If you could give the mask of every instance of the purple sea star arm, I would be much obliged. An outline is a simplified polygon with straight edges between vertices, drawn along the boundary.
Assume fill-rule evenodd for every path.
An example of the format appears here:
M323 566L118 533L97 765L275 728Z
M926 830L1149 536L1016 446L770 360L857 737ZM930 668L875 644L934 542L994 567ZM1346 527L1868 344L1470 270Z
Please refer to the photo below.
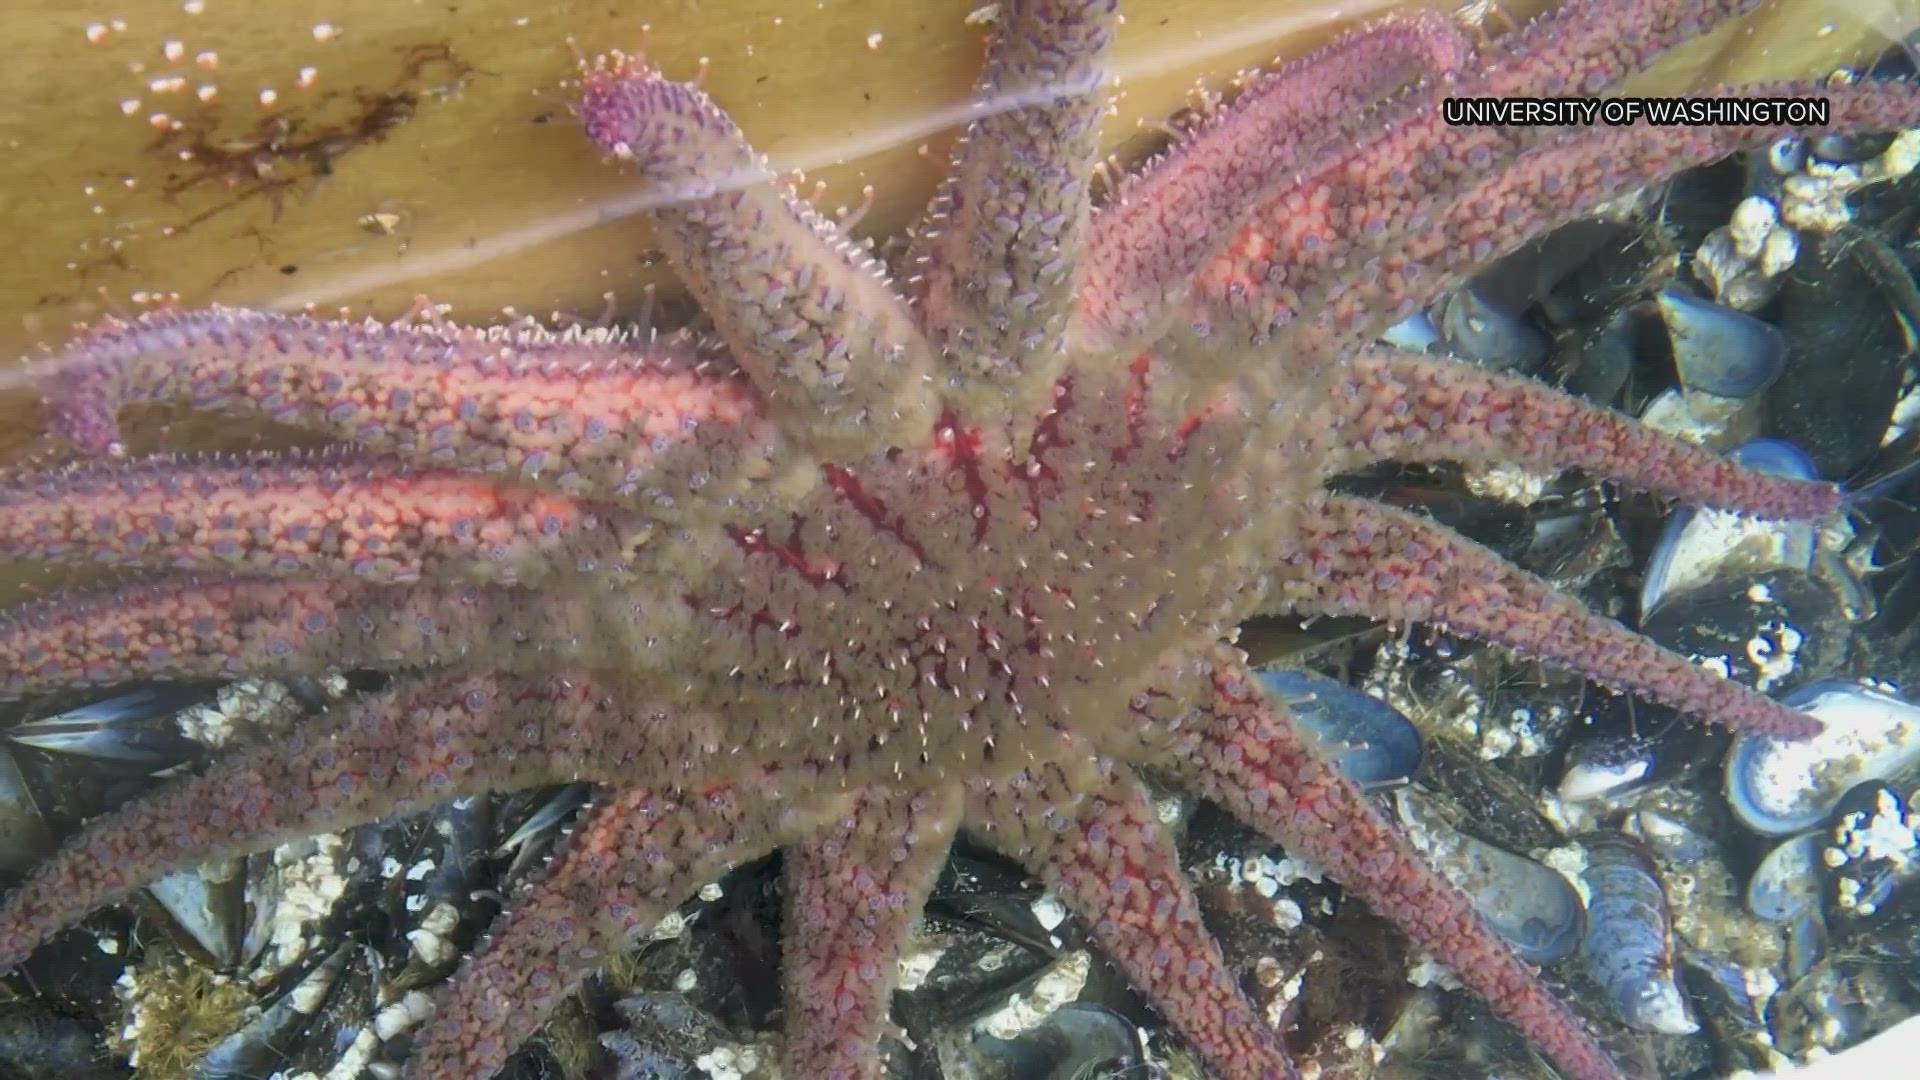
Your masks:
M1185 699L1191 708L1174 707L1174 715L1152 721L1174 737L1175 774L1297 857L1312 862L1446 965L1548 1056L1564 1075L1579 1080L1620 1080L1622 1074L1584 1024L1474 911L1470 898L1433 869L1411 844L1326 757L1282 706L1268 701L1239 662L1219 656L1208 673L1184 678L1171 699ZM1192 681L1209 684L1190 695Z
M1366 252L1350 254L1367 265L1367 274L1336 273L1306 290L1313 297L1298 309L1312 314L1275 341L1276 349L1300 343L1315 360L1336 357L1367 345L1377 333L1500 256L1615 197L1750 146L1759 145L1801 130L1787 125L1728 125L1645 127L1596 126L1544 131L1547 137L1501 167L1428 201L1408 219L1421 224ZM1836 87L1819 82L1716 88L1707 97L1825 97L1830 107L1830 125L1817 130L1892 131L1920 125L1920 97L1905 83L1866 83Z
M216 579L169 575L32 603L0 616L0 700L143 679L173 680L316 674L337 667L374 666L391 670L455 664L526 673L568 664L618 668L630 675L665 670L676 661L668 643L690 639L692 614L677 597L625 593L616 601L594 602L580 595L497 586L382 585L309 578L240 577Z
M672 263L772 406L821 449L853 450L924 444L939 412L931 352L905 303L892 290L874 259L772 177L731 120L695 85L669 80L638 58L613 53L583 67L579 114L596 145L639 169L658 199L649 216Z
M762 856L800 830L801 814L783 807L769 789L749 776L741 784L672 794L635 786L621 788L590 811L559 858L511 904L485 942L461 965L407 1063L405 1075L416 1080L492 1077L519 1044L532 1035L553 1007L591 973L701 887L738 863Z
M1117 352L1157 339L1204 265L1234 240L1250 215L1276 192L1296 182L1314 154L1350 140L1375 114L1368 108L1414 77L1447 78L1465 66L1473 49L1461 27L1430 11L1390 17L1339 39L1319 51L1258 78L1232 102L1130 179L1093 218L1075 325L1076 343Z
M1226 1080L1276 1080L1297 1075L1273 1031L1236 983L1216 942L1200 920L1199 905L1182 870L1173 845L1143 789L1132 778L1110 774L1100 790L1077 792L1052 770L1036 776L1029 773L1012 782L976 782L969 786L968 825L984 828L984 838L1041 877L1089 926L1093 940L1197 1050L1213 1072Z
M589 730L603 742L623 737L640 744L648 729L612 719L613 705L583 681L462 676L432 678L353 702L338 718L324 718L273 742L228 756L202 773L95 820L0 903L0 972L20 964L39 943L82 915L162 875L220 857L265 849L293 837L346 828L395 813L480 792L573 781L582 765L639 775L643 761L623 761L620 746L595 747L599 754L575 756L566 734Z
M50 432L91 455L124 453L118 414L128 404L158 402L253 414L345 439L419 463L543 477L569 491L639 501L662 515L697 492L719 497L748 493L791 466L794 455L763 415L757 393L728 364L705 361L683 346L637 343L616 334L528 329L477 330L417 323L323 321L301 316L216 307L198 311L155 311L128 322L108 320L33 369L47 402Z
M1765 0L1564 0L1559 5L1483 48L1480 63L1495 72L1483 92L1492 94L1595 95L1642 69L1662 54L1760 6Z
M953 168L932 202L907 259L922 321L935 347L961 367L957 393L972 420L1003 416L1012 400L1016 416L1041 403L1064 360L1063 337L1072 309L1086 235L1091 171L1098 154L1099 123L1107 108L1106 61L1118 23L1117 0L1012 0L1001 5L982 75L973 95L973 119L955 148Z
M439 659L434 649L420 649L416 618L433 618L434 607L459 600L445 591L297 578L239 578L216 580L171 576L37 602L10 612L0 622L0 697L21 698L83 686L105 686L141 679L171 680L232 677L252 673L270 677L319 673L336 664L381 663L389 656L410 665ZM459 619L451 624L449 645L456 654L482 620ZM381 640L386 626L396 627L408 641ZM482 634L499 633L498 625L484 627ZM360 649L343 639L358 636Z
M1329 495L1322 506L1302 518L1301 534L1284 550L1269 602L1298 614L1359 615L1395 621L1429 622L1574 671L1603 685L1637 693L1727 728L1782 738L1807 738L1819 732L1818 721L1704 668L1601 615L1478 544L1434 522L1386 505Z
M1450 461L1470 465L1512 463L1539 470L1583 469L1593 476L1611 478L1630 488L1703 505L1775 519L1822 519L1839 511L1841 496L1835 485L1774 476L1745 469L1730 460L1648 428L1611 409L1596 406L1531 379L1496 373L1445 359L1374 349L1341 363L1333 402L1325 416L1328 441L1325 472L1330 475L1387 460L1418 462Z
M594 506L550 490L469 474L415 469L379 458L331 453L316 455L251 455L200 460L164 457L126 466L86 467L24 477L0 485L0 556L47 561L338 575L379 582L410 582L428 575L440 580L533 582L557 572L611 568L623 559L624 544L612 521L623 513L613 506Z
M1354 273L1370 254L1392 246L1401 237L1429 230L1438 213L1457 202L1462 191L1524 147L1545 137L1541 129L1523 126L1456 127L1446 124L1441 105L1446 97L1593 93L1628 76L1662 53L1755 4L1757 0L1571 0L1497 44L1453 84L1421 88L1378 116L1355 146L1329 154L1307 175L1256 211L1235 242L1205 270L1195 288L1196 325L1204 340L1230 349L1268 341L1277 329L1319 312L1328 291L1373 276ZM1570 173L1565 181L1599 201L1622 191ZM1375 280L1365 291L1377 314L1380 301L1402 299L1388 282ZM1641 184L1657 180L1676 170L1652 161L1633 169ZM1331 359L1338 350L1315 340L1288 343L1313 349L1311 360ZM1491 257L1474 252L1469 259L1451 258L1448 263L1479 267Z
M783 977L787 1015L783 1064L788 1074L832 1080L873 1080L880 1075L882 1058L875 1043L887 1015L898 966L929 893L943 865L960 818L960 790L951 785L943 790L902 791L872 787L859 792L843 819L786 853L787 917L783 929Z

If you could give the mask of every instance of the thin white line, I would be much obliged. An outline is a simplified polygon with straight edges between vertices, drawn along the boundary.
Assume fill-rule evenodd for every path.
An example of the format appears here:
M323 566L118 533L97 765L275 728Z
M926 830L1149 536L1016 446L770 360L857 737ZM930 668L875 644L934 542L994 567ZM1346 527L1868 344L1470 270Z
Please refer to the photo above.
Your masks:
M428 250L413 249L392 262L304 282L301 289L269 300L268 307L295 311L310 305L324 306L410 281L455 273L625 217L668 201L672 193L649 191L611 197L573 209L545 212L536 220L475 242L448 242ZM1147 56L1115 66L1114 73L1121 80L1154 76L1168 70L1200 65L1213 57L1285 37L1303 28L1397 6L1400 0L1363 0L1338 10L1292 10L1252 23L1236 25L1182 47L1160 47ZM960 126L975 115L975 105L967 103L868 130L848 140L803 147L784 154L768 168L776 174L815 169L865 157ZM737 184L755 183L764 173L738 177ZM1006 109L1029 103L1024 100L1007 100L997 106Z

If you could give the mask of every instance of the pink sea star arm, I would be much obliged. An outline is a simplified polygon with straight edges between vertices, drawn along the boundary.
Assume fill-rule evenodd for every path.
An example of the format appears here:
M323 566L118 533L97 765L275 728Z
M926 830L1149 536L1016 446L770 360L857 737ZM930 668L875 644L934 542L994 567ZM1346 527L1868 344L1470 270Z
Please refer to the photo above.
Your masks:
M1235 982L1216 942L1201 921L1198 901L1179 865L1174 846L1143 789L1130 777L1111 774L1098 790L1076 791L1055 771L1028 773L1011 782L976 782L970 785L967 814L968 826L982 828L986 839L1040 876L1088 924L1093 940L1198 1051L1212 1071L1226 1080L1274 1080L1297 1075L1273 1031Z
M344 828L402 811L492 789L509 789L578 779L582 767L642 776L650 759L621 752L639 749L649 732L642 724L621 724L608 715L616 708L586 681L551 678L518 679L477 676L432 678L356 701L337 718L325 718L269 744L230 755L199 775L96 819L0 903L0 972L15 967L43 940L87 912L171 871L229 855L261 850L290 838ZM574 755L569 738L583 731L608 744L624 737L634 746L596 746L597 755Z
M675 655L667 643L690 639L690 612L677 597L627 593L616 601L595 602L581 595L496 586L382 585L308 578L239 577L208 580L175 574L37 602L0 615L0 699L146 679L168 680L313 674L337 667L381 667L389 670L453 664L531 673L560 664L620 669L630 675L667 669Z
M1841 497L1836 486L1758 473L1712 453L1643 426L1616 411L1588 403L1531 379L1492 372L1454 361L1375 348L1342 363L1324 428L1329 434L1325 470L1329 475L1386 460L1426 462L1450 461L1471 465L1513 463L1540 470L1578 468L1636 489L1712 507L1777 519L1821 519L1838 511Z
M616 334L515 328L486 331L416 323L322 321L302 316L216 307L197 311L155 311L130 321L105 321L34 370L48 406L50 432L89 454L123 453L118 412L131 403L160 402L259 415L425 463L545 477L567 490L639 501L661 514L698 492L720 497L743 494L791 465L792 453L762 414L758 394L725 363L710 363L683 346L633 342Z
M1276 328L1317 312L1326 291L1358 278L1354 271L1368 256L1408 234L1427 231L1439 211L1455 203L1461 190L1543 134L1530 127L1457 127L1446 125L1441 106L1445 97L1593 93L1642 68L1650 60L1715 23L1755 5L1755 0L1570 0L1489 50L1456 83L1422 88L1382 114L1351 149L1334 152L1296 184L1270 199L1228 248L1203 273L1195 288L1196 332L1233 346L1267 341ZM1567 184L1590 193L1596 202L1620 191L1569 174ZM1651 163L1634 169L1643 184L1669 173ZM1485 262L1476 252L1472 266Z
M658 198L648 214L672 263L766 398L823 449L922 444L939 409L932 382L932 354L904 302L892 291L875 261L771 175L728 116L694 85L668 80L640 59L614 53L583 67L578 111L590 137L605 151L636 166Z
M420 470L365 456L328 453L195 459L159 458L128 466L90 467L31 476L0 485L0 553L8 557L124 565L225 568L237 571L348 575L369 581L408 582L429 575L442 580L532 582L556 572L610 568L623 557L623 541L612 519L621 512L528 485L461 473Z
M461 965L407 1063L406 1076L423 1080L490 1077L578 983L701 887L739 863L764 855L799 831L807 819L799 811L785 808L755 777L735 785L675 793L635 786L620 788L591 810L560 856L509 907L479 949Z
M1473 49L1464 32L1450 20L1431 12L1415 12L1386 19L1340 38L1324 48L1258 78L1231 103L1128 180L1093 219L1080 293L1076 338L1090 346L1118 350L1156 338L1206 262L1232 241L1252 211L1283 187L1294 183L1315 153L1349 140L1373 115L1369 108L1412 77L1447 78L1466 64Z
M789 1074L825 1080L874 1080L883 1061L875 1043L887 1015L898 966L960 821L960 792L955 785L943 790L896 790L873 787L859 792L841 820L786 853L787 914L783 929L783 977L787 1015L783 1064Z
M1206 674L1192 674L1180 682L1201 684L1192 696L1182 693L1190 710L1151 722L1174 737L1176 774L1296 856L1311 862L1445 964L1550 1058L1564 1075L1582 1080L1619 1080L1621 1073L1584 1024L1478 916L1469 897L1435 871L1410 843L1326 757L1285 709L1261 695L1253 679L1238 662L1220 655Z
M106 686L143 678L160 680L233 677L248 673L276 676L317 673L339 663L381 663L383 653L422 663L436 658L409 650L372 648L359 656L337 639L367 623L376 633L407 601L425 599L426 591L301 578L239 578L211 581L177 575L32 603L0 618L0 697L19 698L81 686Z
M1480 62L1494 70L1485 85L1487 93L1597 94L1646 67L1657 57L1683 43L1697 39L1719 25L1760 6L1765 0L1566 0L1483 49Z
M1367 274L1335 273L1303 291L1312 298L1293 310L1307 312L1275 345L1302 344L1313 358L1335 357L1363 346L1379 332L1494 259L1620 195L1742 149L1797 132L1788 125L1598 126L1546 131L1537 144L1482 177L1428 201L1408 219L1421 224L1351 258L1365 262ZM1817 82L1714 88L1706 96L1820 97L1828 100L1831 124L1819 130L1888 131L1920 126L1920 96L1910 84L1872 82L1836 87Z
M973 101L974 118L955 148L952 171L936 194L908 256L922 321L936 348L963 365L959 393L976 421L1006 411L1008 397L1020 405L1037 405L1061 367L1063 334L1070 314L1086 234L1091 170L1097 157L1100 120L1106 109L1106 61L1118 21L1117 0L1015 0L1002 4Z
M1808 738L1820 729L1812 718L1707 670L1633 632L1452 530L1415 514L1363 500L1328 495L1314 513L1301 516L1301 532L1284 550L1269 602L1298 614L1359 615L1388 620L1429 622L1577 672L1601 684L1640 694L1724 727L1782 738Z

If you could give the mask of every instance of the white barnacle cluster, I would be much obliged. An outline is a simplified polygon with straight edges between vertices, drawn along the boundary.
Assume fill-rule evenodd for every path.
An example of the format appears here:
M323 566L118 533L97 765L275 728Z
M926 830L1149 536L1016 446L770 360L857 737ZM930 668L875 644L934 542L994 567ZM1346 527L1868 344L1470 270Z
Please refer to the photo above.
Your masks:
M1269 1022L1278 1027L1286 1022L1289 1009L1303 990L1307 964L1289 969L1275 958L1262 956L1255 964L1254 977L1257 984L1266 992L1263 1012ZM1323 959L1322 954L1316 951L1308 964Z
M1310 864L1290 858L1275 858L1265 854L1244 859L1233 857L1224 852L1216 856L1215 867L1224 873L1226 886L1231 889L1249 888L1266 900L1272 901L1271 917L1275 925L1282 930L1294 930L1304 923L1306 913L1297 900L1284 894L1283 890L1298 881L1321 882L1321 871ZM1321 905L1324 914L1327 909L1327 902L1323 897Z
M248 679L234 682L221 687L212 700L181 711L174 720L182 735L212 749L222 749L235 744L249 744L286 729L304 714L304 708L285 685L277 682ZM330 698L343 696L347 688L343 677L335 675L325 681L324 687Z
M1477 467L1468 471L1465 477L1469 490L1478 496L1510 502L1520 506L1529 506L1539 501L1555 478L1555 474L1521 465L1497 464Z
M1759 193L1745 197L1735 208L1728 224L1713 231L1698 248L1693 262L1695 273L1722 303L1740 310L1757 310L1772 294L1774 281L1792 267L1799 255L1799 237L1794 228L1782 222L1779 207L1773 199Z
M1728 223L1709 234L1694 255L1694 273L1726 306L1754 311L1770 299L1780 277L1797 262L1804 239L1830 236L1854 220L1847 198L1866 187L1903 178L1920 165L1920 128L1900 132L1878 156L1851 163L1823 159L1804 138L1792 137L1776 141L1767 152L1766 171L1754 186L1758 189L1737 205Z
M1463 987L1451 968L1428 953L1421 951L1411 958L1407 972L1407 980L1411 985L1422 988L1433 987L1448 990L1457 990Z
M421 919L419 925L406 933L412 954L426 964L435 967L450 964L458 958L459 950L453 938L460 920L460 909L446 900L436 900Z
M923 986L946 952L946 946L935 943L922 936L901 957L898 963L899 976L896 989L900 991L911 991Z
M325 1074L306 1071L287 1075L285 1080L353 1080L365 1075L384 1080L398 1073L391 1064L380 1060L381 1045L420 1025L434 1013L434 1003L428 994L419 990L413 990L379 1010L369 1023L361 1025L353 1038Z
M357 866L343 835L334 833L291 842L273 850L273 903L257 974L281 971L300 959L314 942L312 932L345 892L350 878Z
M1895 872L1901 876L1911 876L1915 862L1920 861L1920 812L1911 811L1892 790L1882 787L1876 794L1872 808L1847 815L1839 823L1834 833L1834 843L1823 850L1820 856L1828 867L1838 869L1863 860L1882 862L1898 868ZM1868 916L1876 913L1881 897L1863 887L1859 879L1844 874L1837 883L1837 901L1840 908L1857 916Z
M1083 950L1070 953L1060 958L1036 981L1028 992L1010 996L1006 1005L977 1022L977 1028L997 1038L1012 1039L1036 1026L1063 1006L1077 999L1091 971L1091 955Z
M1776 618L1760 626L1746 644L1747 658L1757 672L1756 688L1763 692L1770 692L1785 682L1796 671L1799 651L1807 638L1801 630ZM1764 585L1757 585L1749 590L1749 596L1757 602L1764 602L1763 598L1755 594L1766 592Z
M777 1075L769 1048L748 1044L723 1043L696 1057L695 1064L710 1080L733 1080L752 1075L769 1077L777 1080Z
M1539 724L1540 717L1530 708L1519 707L1508 710L1503 717L1489 710L1482 717L1476 754L1483 761L1494 761L1513 756L1536 758L1551 752L1550 733ZM1556 707L1546 710L1550 715L1564 711Z

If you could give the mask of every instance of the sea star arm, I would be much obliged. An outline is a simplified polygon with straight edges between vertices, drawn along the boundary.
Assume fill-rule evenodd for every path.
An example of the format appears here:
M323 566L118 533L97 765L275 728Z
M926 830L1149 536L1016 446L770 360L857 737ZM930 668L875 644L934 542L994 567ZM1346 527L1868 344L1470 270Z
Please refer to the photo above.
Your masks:
M1289 310L1312 313L1273 341L1276 348L1293 346L1320 361L1365 347L1381 330L1462 281L1480 267L1615 197L1732 153L1801 131L1789 125L1597 126L1548 131L1524 152L1470 181L1430 196L1397 220L1410 223L1362 251L1344 251L1346 263L1367 265L1365 276L1335 269L1316 279L1310 267L1296 276L1303 299ZM1821 97L1830 105L1830 124L1817 130L1890 131L1920 126L1920 99L1908 84L1871 82L1837 87L1818 82L1713 88L1705 96L1750 98Z
M88 467L27 477L0 485L0 555L46 561L337 575L382 582L410 582L427 575L440 580L532 582L558 572L612 567L623 558L624 542L613 522L622 512L528 485L469 474L419 470L363 455L327 453L318 455L250 455L199 460L164 457L125 466Z
M906 262L914 275L921 320L936 348L969 367L957 373L968 382L957 389L975 419L1007 412L1007 401L1035 404L1058 373L1087 230L1089 177L1097 156L1100 121L1106 109L1106 59L1118 23L1117 0L1014 0L1002 4L972 105L974 118L956 146L952 170L931 203Z
M1482 49L1479 62L1488 75L1484 93L1530 93L1542 95L1598 94L1642 70L1667 51L1707 34L1718 26L1760 7L1766 0L1565 0L1516 30L1492 41Z
M740 863L766 854L796 831L800 817L753 781L675 794L636 786L620 788L590 811L560 857L508 907L495 929L455 975L407 1063L406 1076L420 1080L487 1077L496 1073L511 1053L584 978L701 887Z
M1709 671L1610 620L1478 544L1428 519L1386 505L1331 495L1315 513L1301 516L1301 533L1284 552L1269 601L1297 614L1360 615L1388 620L1429 622L1561 666L1602 684L1637 693L1727 728L1782 738L1808 738L1820 730L1814 719Z
M325 718L282 739L228 756L199 775L96 819L0 903L0 971L14 968L47 936L149 880L220 857L265 849L293 837L346 828L411 808L485 791L573 781L583 766L639 774L645 758L624 759L620 746L597 747L598 755L575 756L568 737L583 730L609 741L629 731L635 744L649 737L642 725L610 722L615 706L584 681L463 676L431 678L356 701L337 718Z
M549 670L556 665L616 666L629 675L669 669L679 656L670 645L692 639L691 612L678 597L628 592L617 601L593 602L579 595L496 586L384 585L306 578L240 577L210 580L175 574L32 603L0 616L0 700L145 679L173 680L306 675L341 667L381 667L390 670L456 664L521 672Z
M786 921L782 928L786 1029L783 1063L787 1073L826 1080L874 1080L883 1062L875 1044L887 1015L897 967L942 865L960 819L959 789L950 785L941 790L864 789L855 797L844 818L786 853Z
M1093 217L1074 330L1078 343L1119 352L1158 337L1203 266L1235 238L1244 252L1255 240L1238 232L1254 210L1297 179L1313 153L1346 142L1373 116L1370 107L1413 77L1446 78L1463 68L1473 48L1454 22L1428 11L1383 19L1257 79L1230 104L1129 179Z
M1547 1055L1564 1075L1581 1080L1620 1080L1620 1071L1584 1024L1474 911L1471 899L1430 866L1417 850L1320 751L1312 738L1280 705L1268 701L1240 663L1221 657L1208 672L1179 681L1202 684L1195 695L1182 694L1191 710L1160 722L1175 738L1173 771L1196 790L1298 856L1312 863L1441 961Z
M772 177L729 117L693 84L670 81L638 58L614 53L583 66L579 114L590 137L606 152L637 167L657 196L649 216L670 259L763 394L821 449L857 450L922 444L939 409L932 381L933 356L904 301L894 293L874 259Z
M1528 127L1456 127L1446 124L1441 105L1447 97L1594 93L1636 71L1657 56L1713 24L1754 5L1754 0L1569 0L1486 52L1455 83L1423 87L1377 117L1353 147L1332 151L1306 175L1249 216L1239 236L1203 272L1194 292L1196 332L1231 349L1268 341L1276 328L1318 311L1328 292L1347 286L1369 254L1407 234L1426 230L1436 210L1454 204L1458 191L1541 134ZM1571 177L1569 185L1610 197L1618 192ZM1336 352L1314 341L1313 359L1328 359ZM1390 286L1365 291L1401 298ZM1641 169L1643 183L1666 174Z
M325 321L303 316L215 307L201 311L153 311L131 321L108 320L31 370L47 401L49 432L91 455L124 453L118 414L127 404L168 403L257 415L389 452L418 463L545 477L569 491L640 501L662 516L693 494L738 495L790 467L794 455L762 415L759 397L727 362L710 362L683 346L629 341L619 334L515 328L481 331L435 324Z
M1834 485L1767 475L1646 427L1613 410L1588 403L1532 379L1503 374L1440 358L1374 348L1342 363L1324 428L1329 443L1325 473L1334 474L1389 460L1416 462L1450 461L1468 465L1512 463L1547 472L1578 468L1637 490L1771 519L1822 519L1840 509L1840 492Z
M417 606L431 594L423 587L403 591L383 586L299 578L240 578L217 580L170 576L30 603L0 618L0 697L21 698L83 686L106 686L142 679L176 680L237 677L249 672L274 677L319 673L338 663L377 663L383 654L422 664L437 658L432 654L379 642L358 657L336 638L368 625L372 637L411 601ZM465 628L476 624L463 619L453 625Z
M1056 771L1037 776L1025 774L1016 782L977 782L969 786L968 826L984 829L984 838L1041 877L1088 924L1093 940L1222 1077L1270 1080L1298 1075L1272 1030L1235 982L1216 942L1201 921L1198 901L1179 865L1176 851L1144 790L1131 777L1110 775L1098 790L1075 792Z

